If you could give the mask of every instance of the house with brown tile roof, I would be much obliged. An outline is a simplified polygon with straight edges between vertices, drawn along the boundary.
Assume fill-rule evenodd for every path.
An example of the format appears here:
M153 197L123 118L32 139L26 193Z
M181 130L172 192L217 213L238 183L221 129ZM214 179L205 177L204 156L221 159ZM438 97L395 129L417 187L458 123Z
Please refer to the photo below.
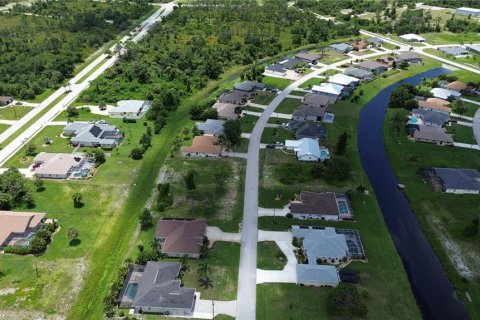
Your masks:
M182 220L159 219L157 223L155 235L155 239L162 245L162 253L166 254L169 257L182 257L186 255L191 258L199 258L200 256L201 249L206 231L207 223L206 219Z
M211 107L217 110L218 118L220 119L233 120L237 119L238 115L235 113L235 109L238 105L230 103L225 103L217 102Z
M290 210L294 218L303 219L308 219L331 220L335 221L342 220L353 220L353 211L351 208L350 203L345 194L330 192L301 192L299 201L295 200L290 202Z
M193 140L191 146L185 146L181 147L180 151L183 156L196 157L216 157L220 156L222 147L219 143L218 137L212 136L196 136Z
M447 100L442 99L438 98L427 98L426 100L427 102L431 102L436 104L440 106L449 106L450 104L451 103Z
M46 213L24 212L0 211L0 248L13 242L26 238L33 232L37 231L41 226Z
M447 106L438 104L434 102L429 101L425 101L419 100L421 101L418 101L419 108L429 110L435 110L444 112L451 113L451 108L450 108Z
M467 89L467 87L468 87L466 83L459 81L453 81L445 86L445 88L451 90L455 91L460 92L463 90Z
M0 96L0 105L7 105L13 102L13 97L9 96Z

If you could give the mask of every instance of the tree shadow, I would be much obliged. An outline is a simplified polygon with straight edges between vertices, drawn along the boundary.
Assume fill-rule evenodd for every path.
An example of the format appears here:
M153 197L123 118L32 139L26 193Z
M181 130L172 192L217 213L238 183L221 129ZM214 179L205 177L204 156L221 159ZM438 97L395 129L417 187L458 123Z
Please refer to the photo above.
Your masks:
M46 190L46 188L42 186L43 187L39 187L35 190L38 192L42 192Z
M74 208L75 208L79 209L84 207L85 204L82 202L78 203L76 203L74 204Z
M72 239L71 241L70 239L69 245L73 247L75 247L81 244L81 240L79 239Z

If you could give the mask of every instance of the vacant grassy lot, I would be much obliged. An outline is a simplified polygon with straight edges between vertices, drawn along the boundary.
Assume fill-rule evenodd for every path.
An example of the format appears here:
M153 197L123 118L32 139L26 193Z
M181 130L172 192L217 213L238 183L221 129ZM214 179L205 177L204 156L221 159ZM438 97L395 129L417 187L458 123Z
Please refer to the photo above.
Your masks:
M400 182L406 185L405 192L412 206L414 211L448 274L449 278L457 288L458 297L464 300L472 318L476 319L480 318L479 309L480 283L478 279L478 270L480 270L480 261L478 257L480 242L478 235L473 237L466 237L463 232L464 228L471 223L471 219L478 216L480 205L480 197L473 195L461 195L436 193L417 171L424 167L443 167L480 169L480 151L458 148L450 148L427 144L419 144L408 141L404 134L393 132L391 120L396 111L389 110L384 127L384 140L392 166ZM456 269L447 253L459 257L476 276L476 279L467 279L466 274L462 277ZM459 249L452 251L445 248L447 240L454 243ZM465 292L469 292L473 302L468 302L465 298ZM403 156L408 153L408 157Z
M268 87L278 88L278 89L282 90L289 86L294 81L287 79L279 78L275 77L265 76L262 81L262 83L266 85Z
M318 54L321 54L320 62L324 64L330 64L343 60L348 59L348 56L344 55L333 50L329 48L326 48L323 53L321 51L317 51Z
M308 93L304 91L300 91L294 90L295 91L291 91L290 95L303 96L304 96Z
M303 89L307 89L312 87L312 86L321 84L321 83L325 82L325 78L312 78L302 83L299 87Z
M8 106L10 107L0 108L0 120L19 120L29 112L33 109L31 107L17 106Z
M472 127L469 127L456 124L452 124L452 125L447 127L447 132L453 135L455 142L458 142L472 144L476 144L476 140L475 140Z
M424 33L419 35L425 38L427 43L434 45L458 43L458 44L463 43L468 44L473 42L474 43L478 42L478 34L474 33L454 33L444 30L440 33ZM430 11L433 13L434 11Z
M302 104L302 102L300 99L292 98L286 98L278 105L273 114L275 117L275 113L280 113L291 114L296 108Z
M252 102L260 104L267 105L275 98L276 94L271 92L258 91L254 93L252 97Z
M109 119L109 117L92 113L91 113L89 108L87 107L78 107L77 110L79 114L78 116L73 118L69 118L66 112L66 111L61 112L55 119L55 121L88 121L93 120L95 121Z
M263 242L259 242L257 246L257 268L267 270L283 270L286 261L286 257L280 249L275 242L269 241L265 241Z
M247 133L251 133L255 125L255 124L258 119L258 117L256 116L245 114L240 120L240 121L242 132Z
M294 139L294 137L291 131L283 128L265 128L263 131L261 139L261 143L271 143L280 142L284 144L285 140Z
M425 52L451 61L454 62L462 64L473 64L478 66L480 60L478 59L474 60L474 59L468 56L467 57L463 57L457 58L451 55L448 55L436 49L430 48L424 49Z

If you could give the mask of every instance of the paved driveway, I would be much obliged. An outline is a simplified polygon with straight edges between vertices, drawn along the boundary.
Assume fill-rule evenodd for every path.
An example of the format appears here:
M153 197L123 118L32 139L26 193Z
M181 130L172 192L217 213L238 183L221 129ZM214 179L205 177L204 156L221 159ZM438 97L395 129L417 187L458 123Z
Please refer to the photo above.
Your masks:
M204 300L200 299L201 292L196 292L197 299L195 305L194 312L192 318L199 319L212 319L216 316L220 314L225 314L230 316L235 317L236 304L236 300L228 301L220 301L214 300L212 305L212 300Z

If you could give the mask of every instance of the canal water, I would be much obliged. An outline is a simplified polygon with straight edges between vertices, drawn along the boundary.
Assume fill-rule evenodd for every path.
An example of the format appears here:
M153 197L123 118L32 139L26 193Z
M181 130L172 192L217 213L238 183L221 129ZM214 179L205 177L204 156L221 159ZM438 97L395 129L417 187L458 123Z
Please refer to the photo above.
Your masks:
M382 128L391 91L403 83L418 85L423 77L433 78L442 73L449 73L447 69L437 68L403 80L384 89L365 106L360 115L357 142L362 165L372 185L380 206L386 224L405 268L416 299L424 319L455 320L470 319L463 302L456 298L453 286L445 274L441 264L423 232L403 192L397 188L398 182L393 172L383 143Z

